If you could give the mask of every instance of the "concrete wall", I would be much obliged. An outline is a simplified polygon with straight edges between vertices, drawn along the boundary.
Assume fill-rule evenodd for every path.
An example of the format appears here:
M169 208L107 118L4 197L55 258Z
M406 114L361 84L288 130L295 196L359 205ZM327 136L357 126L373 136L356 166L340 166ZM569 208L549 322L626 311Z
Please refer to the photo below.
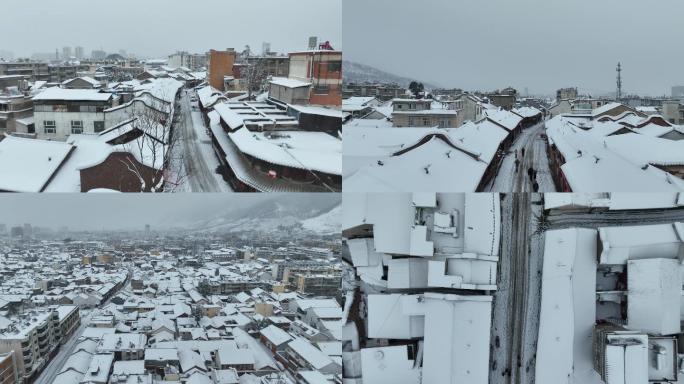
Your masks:
M83 121L83 133L95 134L94 121L105 121L105 116L104 112L97 113L87 112L34 112L34 117L37 139L48 139L64 141L72 134L71 127L71 121ZM45 133L44 126L44 121L54 120L56 124L56 129L55 133Z

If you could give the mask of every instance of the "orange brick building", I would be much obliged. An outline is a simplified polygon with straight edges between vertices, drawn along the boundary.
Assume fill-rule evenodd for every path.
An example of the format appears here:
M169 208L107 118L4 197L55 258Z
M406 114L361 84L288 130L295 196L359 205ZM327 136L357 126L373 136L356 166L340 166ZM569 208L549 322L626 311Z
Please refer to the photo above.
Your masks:
M341 106L342 66L342 51L319 49L299 52L294 52L289 54L290 60L289 77L295 79L312 83L309 102L311 104L318 105Z
M224 89L224 80L225 76L233 76L233 67L236 60L236 52L232 49L228 49L225 51L221 51L211 50L209 57L208 80L210 85L216 89L223 91Z

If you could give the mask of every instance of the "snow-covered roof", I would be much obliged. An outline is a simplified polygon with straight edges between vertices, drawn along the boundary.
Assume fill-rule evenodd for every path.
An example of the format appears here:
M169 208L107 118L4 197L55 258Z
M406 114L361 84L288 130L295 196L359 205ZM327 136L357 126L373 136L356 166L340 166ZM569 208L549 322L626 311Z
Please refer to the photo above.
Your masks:
M261 330L260 329L260 333L274 345L278 346L292 340L292 336L283 330L273 325L269 325L269 326Z
M285 87L290 88L309 87L312 83L290 78L277 77L273 77L270 81L271 84L273 84Z
M369 348L365 348L360 351L361 368L363 382L376 383L386 382L400 384L421 384L421 367L415 367L415 361L409 359L408 347L404 345L389 346ZM347 362L345 361L345 369Z
M514 113L507 111L503 109L485 109L484 112L485 116L492 121L502 126L510 131L514 130L520 123L522 121L522 117Z
M341 175L342 169L342 141L323 132L288 131L266 132L252 132L245 128L241 128L227 135L243 153L270 163L296 168L317 171L335 175Z
M316 369L322 369L334 363L332 359L306 340L300 337L297 337L287 345L290 348L305 360L311 366Z
M594 122L586 128L590 130L580 129L574 120L563 116L557 116L547 122L547 134L550 144L554 145L562 154L566 162L561 167L563 174L573 191L590 192L628 191L637 192L658 192L675 191L684 189L684 183L679 179L655 167L645 167L636 161L638 155L630 154L628 158L616 150L622 146L626 147L630 145L628 140L643 139L645 143L650 139L642 134L628 139L619 139L624 135L603 136L604 131L594 131L594 127L603 123ZM673 154L666 160L670 160L678 154ZM615 146L610 145L614 140ZM663 155L669 155L669 151Z
M512 110L515 113L525 118L533 117L541 115L541 111L536 108L532 107L523 107L519 108L516 108Z
M613 109L621 106L623 104L615 102L611 102L611 103L604 104L603 106L596 108L592 110L591 114L595 117L605 113L608 112Z
M179 90L184 87L183 83L172 78L159 78L135 87L136 95L139 96L144 92L148 92L158 99L171 103L174 101Z
M31 139L7 136L0 143L0 163L7 165L0 168L0 190L19 192L42 192L46 187L51 179L69 156L75 148L73 145L61 142Z
M665 166L674 165L684 165L684 140L670 140L646 135L642 135L635 133L628 133L624 134L611 136L604 139L608 148L637 164L642 166L648 164L652 164Z
M354 96L349 98L345 99L342 100L342 105L345 106L359 106L366 107L368 103L370 103L377 99L374 97L370 96L368 97Z
M88 76L81 76L83 77L79 77L62 82L63 85L68 84L73 81L76 80L81 80L86 82L89 83L94 86L98 86L102 84L101 83L93 78Z
M451 140L443 133L436 133L430 132L419 143L409 147L388 158L377 158L375 163L362 166L343 180L343 187L345 191L354 192L399 192L403 191L432 192L467 192L476 190L488 166L487 162L472 154L458 148L465 148L456 142Z
M433 293L424 293L422 301L416 302L415 306L417 312L422 312L425 317L425 327L423 360L422 383L443 383L447 384L474 383L489 383L490 361L490 344L492 300L491 296L474 296ZM451 346L445 349L445 345Z
M671 224L644 225L636 226L605 227L599 228L599 237L602 245L599 259L601 264L624 264L629 260L653 258L669 258L676 259L684 255L684 224L679 223Z
M631 260L627 261L627 287L628 291L627 314L627 327L649 333L660 335L677 334L681 332L680 318L681 290L680 262L675 259L656 258L652 259Z
M539 332L536 353L535 375L536 381L545 383L590 382L585 377L597 375L593 368L592 335L596 318L596 252L597 246L595 229L570 229L547 231L544 247Z
M53 87L45 90L33 97L33 101L93 101L104 102L108 101L113 97L112 93L99 92L98 90L82 89L65 89L57 87Z
M204 108L208 108L214 105L218 100L222 98L226 99L226 97L220 92L214 88L210 86L205 86L205 87L198 89L197 92L198 97L201 104Z
M333 117L342 119L343 115L341 110L325 107L320 106L302 105L289 104L288 107L300 113Z

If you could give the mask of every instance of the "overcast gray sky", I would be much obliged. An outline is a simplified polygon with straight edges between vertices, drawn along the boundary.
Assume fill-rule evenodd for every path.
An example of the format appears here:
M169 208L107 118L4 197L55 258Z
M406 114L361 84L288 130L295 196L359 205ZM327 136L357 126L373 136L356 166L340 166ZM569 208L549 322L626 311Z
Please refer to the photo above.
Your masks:
M502 88L511 85L523 92L526 86L531 93L550 93L561 87L576 86L591 93L614 92L617 61L623 64L623 91L658 95L669 94L671 85L684 84L684 61L682 17L684 13L684 2L677 0L646 1L637 0L429 0L398 2L394 0L343 0L343 37L345 44L345 59L370 65L401 75L440 85L485 90Z
M267 194L39 194L1 194L0 199L1 210L0 223L9 226L30 223L34 225L57 228L65 225L72 229L143 229L145 224L150 224L158 228L180 226L220 212L229 210L233 207L244 207L264 201L275 196Z
M92 49L103 49L109 52L118 52L120 48L140 55L155 56L165 56L177 50L186 50L192 52L204 52L211 48L217 49L234 48L241 51L246 44L260 54L263 41L270 42L272 51L285 53L289 51L307 49L308 36L318 36L321 41L329 40L335 48L341 49L341 0L124 0L104 1L82 0L3 0L0 4L0 36L3 36L0 49L14 52L16 56L27 56L35 52L52 52L65 46L83 46L88 55Z

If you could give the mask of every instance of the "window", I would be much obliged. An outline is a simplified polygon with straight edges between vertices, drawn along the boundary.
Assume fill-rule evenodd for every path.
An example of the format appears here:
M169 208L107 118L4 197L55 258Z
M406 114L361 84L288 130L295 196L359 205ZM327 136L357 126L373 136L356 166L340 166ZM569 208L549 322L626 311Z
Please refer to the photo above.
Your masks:
M316 85L314 88L314 94L323 95L329 94L329 86L327 85Z
M71 133L74 134L79 134L83 133L83 122L81 121L71 121Z
M94 121L94 132L97 133L104 131L104 121Z
M415 125L415 118L411 116L408 119L408 123L409 127L414 127Z
M449 119L447 118L442 118L440 122L439 127L444 128L448 128L450 124Z
M328 71L333 72L337 72L341 71L342 65L341 61L330 61L332 62L328 62L327 67L328 67Z
M431 124L430 118L426 116L425 115L422 119L422 125L427 127L428 126L432 125Z
M55 121L44 121L43 123L44 129L44 133L49 134L51 133L52 134L56 133L56 125Z

